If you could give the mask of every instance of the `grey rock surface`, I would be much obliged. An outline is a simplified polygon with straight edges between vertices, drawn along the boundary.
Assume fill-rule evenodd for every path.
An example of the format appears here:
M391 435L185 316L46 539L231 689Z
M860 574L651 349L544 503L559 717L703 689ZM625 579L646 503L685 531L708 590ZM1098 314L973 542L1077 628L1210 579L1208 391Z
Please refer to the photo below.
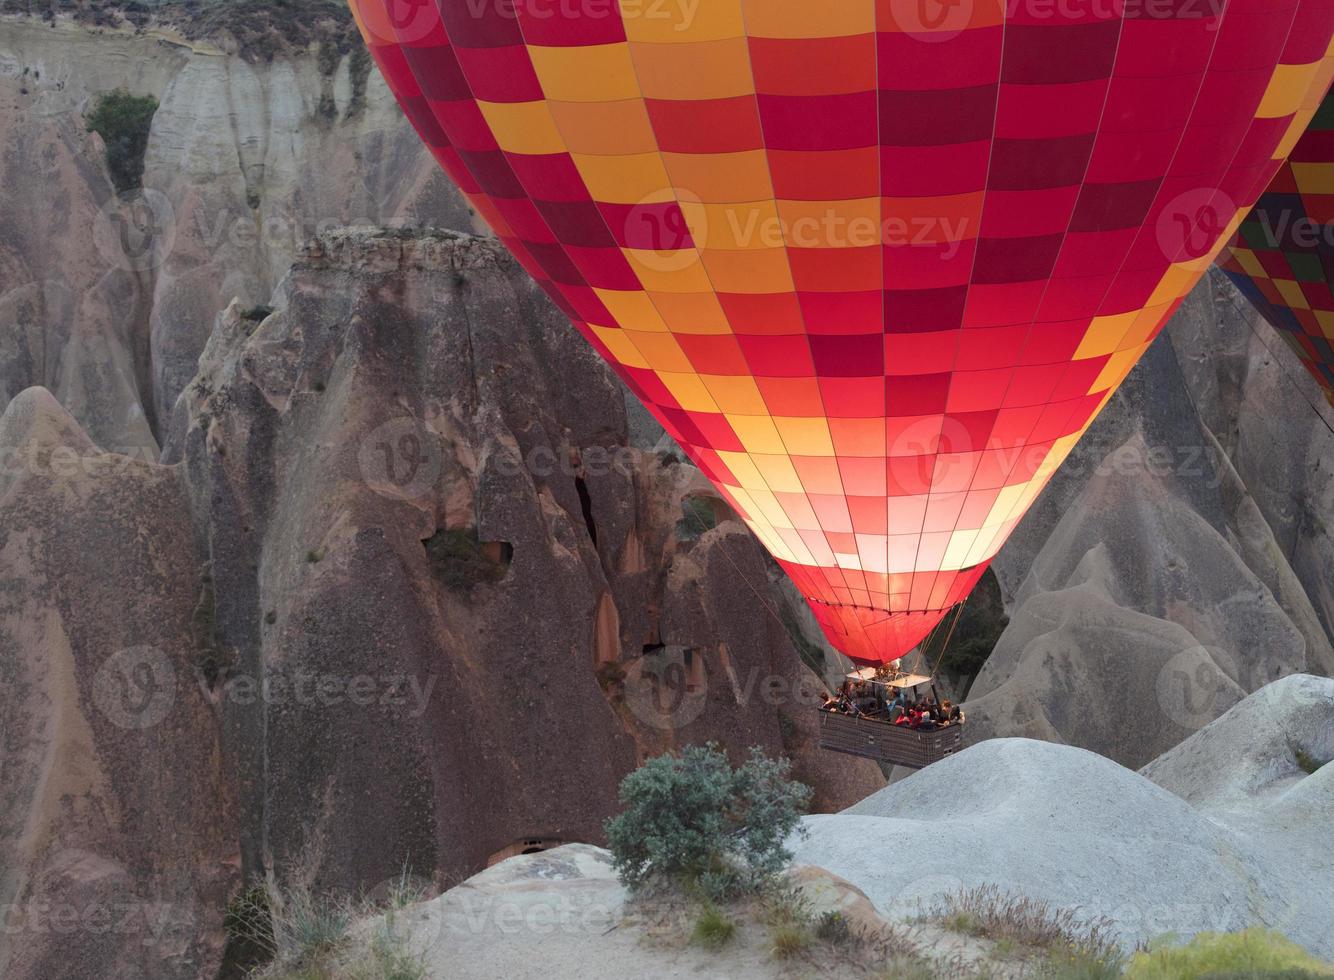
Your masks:
M238 828L230 773L209 699L195 682L202 649L197 637L202 556L196 547L179 470L100 451L49 392L35 387L17 395L0 419L0 641L0 910L0 974L10 980L80 980L84 978L190 980L215 972L221 958L223 911L239 880Z
M1324 753L1334 749L1334 680L1306 676L1285 678L1251 695L1193 738L1138 773L1080 748L1022 739L994 739L980 744L880 791L841 814L807 817L810 838L796 845L797 860L825 868L863 890L882 913L894 917L931 907L950 891L990 884L1095 918L1108 918L1121 939L1129 945L1171 932L1185 938L1201 931L1225 931L1259 925L1277 929L1325 959L1334 954L1328 923L1334 915L1334 765L1306 776L1294 765L1293 744L1305 743Z
M1244 696L1278 677L1299 672L1334 674L1326 596L1329 580L1325 560L1334 550L1322 521L1293 513L1301 501L1322 500L1332 492L1328 470L1334 439L1294 388L1309 381L1274 362L1252 329L1255 317L1224 278L1212 276L1200 284L1040 497L994 564L1011 606L1011 622L969 693L971 737L1028 736L1082 746L1138 768L1217 717ZM1284 500L1275 470L1288 482Z

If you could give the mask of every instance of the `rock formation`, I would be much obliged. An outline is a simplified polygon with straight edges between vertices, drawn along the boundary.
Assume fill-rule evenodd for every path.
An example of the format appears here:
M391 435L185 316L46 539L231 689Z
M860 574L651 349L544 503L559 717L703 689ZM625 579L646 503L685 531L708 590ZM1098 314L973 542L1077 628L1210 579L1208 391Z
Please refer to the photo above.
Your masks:
M494 241L466 236L346 233L320 238L297 264L262 323L246 319L234 304L223 316L181 405L189 424L182 450L216 592L216 657L209 672L242 755L247 866L281 865L312 848L320 883L351 888L385 878L404 863L456 876L525 841L597 840L621 777L643 759L685 742L717 739L739 753L751 745L792 753L826 809L846 805L882 783L870 762L828 766L813 747L816 677L801 663L788 627L802 611L771 583L760 549L689 466L629 447L623 395L592 352ZM334 704L293 694L281 704L243 703L233 693L259 676L282 691L328 683ZM354 702L350 678L374 693ZM704 510L707 527L688 524Z
M794 841L799 862L791 876L815 915L836 908L853 927L873 930L889 921L900 938L951 976L970 976L978 968L1000 978L1035 976L1042 967L993 944L952 933L938 914L944 895L983 885L1074 913L1078 922L1102 920L1124 947L1173 933L1182 942L1196 933L1262 926L1282 932L1326 959L1332 951L1329 882L1334 874L1334 764L1307 775L1295 761L1294 745L1334 754L1334 680L1297 675L1273 682L1138 774L1080 749L1021 739L998 739L979 745L877 793L844 813L808 817L809 840ZM733 907L725 913L739 924L733 939L717 952L685 942L692 920L681 926L630 899L616 879L606 850L571 844L539 855L508 859L443 894L367 924L367 930L390 928L430 978L585 976L713 976L743 978L842 975L819 949L803 961L788 964L774 956L767 928Z
M1185 937L1201 931L1228 931L1258 924L1277 929L1322 957L1334 956L1329 884L1334 878L1334 769L1327 765L1308 775L1298 766L1297 746L1316 753L1334 750L1334 679L1295 675L1276 682L1248 698L1139 774L1082 749L1023 739L988 740L880 791L841 814L807 817L810 838L797 845L797 859L841 875L869 896L883 914L902 917L954 890L992 883L1013 892L1110 920L1129 945L1169 932ZM895 859L868 860L868 855L882 853Z
M191 528L181 470L101 452L45 389L28 389L11 402L0 420L0 705L0 912L0 974L8 978L152 978L194 980L216 966L221 950L223 910L240 880L232 771L209 700L195 683L201 560Z
M1086 747L1131 766L1140 766L1205 725L1250 692L1278 677L1297 672L1334 673L1329 603L1331 540L1319 515L1334 499L1329 467L1334 438L1300 394L1319 400L1314 384L1294 365L1278 365L1252 328L1255 318L1221 275L1202 282L1028 514L995 565L1011 601L1011 622L970 691L971 739L1021 734Z
M346 232L318 240L279 288L273 312L224 311L178 410L185 424L164 465L101 452L44 389L29 389L11 402L0 427L7 465L0 488L0 567L8 585L3 638L5 733L18 732L21 764L3 803L6 894L19 903L96 887L95 900L168 895L195 925L137 951L136 968L155 976L189 976L218 960L221 916L243 873L303 878L318 888L358 892L403 870L444 882L478 870L494 857L569 840L599 840L622 776L649 755L712 738L739 755L753 745L792 757L824 809L840 809L884 784L871 762L829 763L813 744L818 679L800 657L821 658L810 615L695 470L672 456L630 447L622 388L495 242L452 234ZM0 944L8 978L49 977L69 963L100 976L123 947L85 932L86 954L28 941ZM161 688L174 692L165 717L154 699Z

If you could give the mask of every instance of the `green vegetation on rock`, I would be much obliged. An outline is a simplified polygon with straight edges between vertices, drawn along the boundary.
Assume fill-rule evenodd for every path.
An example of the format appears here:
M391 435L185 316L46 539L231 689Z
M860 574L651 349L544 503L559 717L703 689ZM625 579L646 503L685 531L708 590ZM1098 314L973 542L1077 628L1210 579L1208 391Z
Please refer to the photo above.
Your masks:
M100 134L105 145L108 170L116 191L123 193L141 186L145 156L152 120L159 104L157 99L151 96L136 96L122 89L103 94L86 118L87 130Z
M734 767L716 743L705 746L686 746L680 754L655 757L623 779L619 799L626 810L605 824L614 867L625 886L637 890L654 880L701 892L712 901L761 889L776 879L793 857L784 844L800 824L800 816L810 804L811 788L790 779L790 761L769 759L756 747L744 764Z
M1227 934L1203 933L1181 947L1158 942L1151 948L1136 955L1131 961L1125 975L1128 980L1218 980L1225 978L1314 978L1334 976L1334 966L1321 962L1279 933L1257 928Z

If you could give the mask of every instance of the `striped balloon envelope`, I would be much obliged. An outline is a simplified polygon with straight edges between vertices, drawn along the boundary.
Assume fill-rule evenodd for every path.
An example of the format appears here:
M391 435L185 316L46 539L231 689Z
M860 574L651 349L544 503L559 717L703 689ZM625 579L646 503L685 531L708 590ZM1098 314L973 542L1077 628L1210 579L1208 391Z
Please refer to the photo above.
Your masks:
M860 662L882 663L909 651L969 592L1016 523L1254 202L1313 113L1330 79L1331 0L824 0L353 0L354 13L383 76L422 137L498 236L704 471L801 589L833 644Z
M1278 332L1322 387L1327 400L1334 407L1334 270L1334 98L1327 98L1284 164L1219 259L1220 266Z

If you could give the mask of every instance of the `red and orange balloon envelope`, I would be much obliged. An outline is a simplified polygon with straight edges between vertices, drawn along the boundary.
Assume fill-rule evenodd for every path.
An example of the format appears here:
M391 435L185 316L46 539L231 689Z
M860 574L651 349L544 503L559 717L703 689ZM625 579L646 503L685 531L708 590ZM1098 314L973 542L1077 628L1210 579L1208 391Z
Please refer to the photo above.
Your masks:
M353 0L354 12L383 75L423 138L491 227L717 486L802 590L834 645L861 662L880 663L910 651L973 586L1018 520L1256 199L1311 117L1330 80L1331 0L1010 0L826 0Z
M1334 276L1334 96L1325 99L1315 118L1219 260L1222 268L1279 333L1322 387L1327 400L1334 406Z

